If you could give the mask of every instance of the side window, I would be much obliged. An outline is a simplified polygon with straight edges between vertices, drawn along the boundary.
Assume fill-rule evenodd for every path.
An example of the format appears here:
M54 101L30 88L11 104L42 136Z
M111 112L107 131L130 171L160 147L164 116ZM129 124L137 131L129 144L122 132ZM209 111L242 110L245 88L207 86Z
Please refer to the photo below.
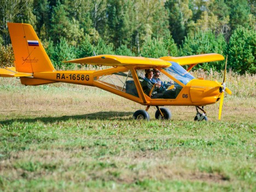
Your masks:
M114 74L100 76L97 81L101 82L102 83L106 86L116 89L116 90L124 92L134 96L138 97L138 93L133 79L132 75L130 71L126 71L128 72L124 72L112 73Z

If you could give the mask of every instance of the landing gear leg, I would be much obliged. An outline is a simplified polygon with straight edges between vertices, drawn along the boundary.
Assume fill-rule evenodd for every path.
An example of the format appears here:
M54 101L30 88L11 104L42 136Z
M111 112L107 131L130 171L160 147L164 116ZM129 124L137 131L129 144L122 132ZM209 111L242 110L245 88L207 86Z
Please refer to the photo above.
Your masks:
M208 119L206 115L206 111L203 109L204 107L203 105L202 107L196 106L196 109L197 113L194 119L196 121L203 121L203 120L207 121ZM202 113L199 112L200 110L201 112Z

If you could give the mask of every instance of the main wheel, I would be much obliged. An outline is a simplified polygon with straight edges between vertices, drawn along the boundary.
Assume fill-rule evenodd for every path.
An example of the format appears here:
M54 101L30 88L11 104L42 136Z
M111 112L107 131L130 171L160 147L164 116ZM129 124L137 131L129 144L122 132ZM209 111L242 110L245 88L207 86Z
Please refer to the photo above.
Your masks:
M169 109L165 108L160 108L161 112L162 112L163 116L161 114L158 108L157 112L156 110L155 117L157 119L163 119L170 120L171 118L171 113Z
M137 110L133 115L134 119L139 120L150 120L150 117L147 111L143 110Z

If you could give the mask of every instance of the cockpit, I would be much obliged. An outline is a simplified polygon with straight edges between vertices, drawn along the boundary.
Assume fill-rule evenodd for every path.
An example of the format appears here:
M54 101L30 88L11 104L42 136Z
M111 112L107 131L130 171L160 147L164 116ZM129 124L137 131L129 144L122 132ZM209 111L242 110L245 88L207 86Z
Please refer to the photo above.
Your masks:
M187 83L196 78L192 76L192 75L176 62L169 62L172 64L167 68L140 68L133 70L138 74L135 76L130 69L127 72L125 68L118 72L111 74L98 77L98 81L103 84L119 91L124 92L133 96L139 97L138 91L139 87L138 84L136 85L134 80L137 79L138 83L140 83L140 86L145 95L149 96L152 99L176 99L180 92ZM158 71L158 78L161 83L157 82L156 79L153 79L152 76L145 82L146 78L146 72L151 70L151 73Z

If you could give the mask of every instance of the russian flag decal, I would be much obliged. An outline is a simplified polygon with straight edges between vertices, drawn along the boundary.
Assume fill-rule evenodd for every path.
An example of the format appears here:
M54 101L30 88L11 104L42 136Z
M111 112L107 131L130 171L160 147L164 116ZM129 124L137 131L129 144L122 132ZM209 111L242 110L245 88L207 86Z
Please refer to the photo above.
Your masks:
M36 40L27 40L28 44L28 46L39 46L39 42Z

